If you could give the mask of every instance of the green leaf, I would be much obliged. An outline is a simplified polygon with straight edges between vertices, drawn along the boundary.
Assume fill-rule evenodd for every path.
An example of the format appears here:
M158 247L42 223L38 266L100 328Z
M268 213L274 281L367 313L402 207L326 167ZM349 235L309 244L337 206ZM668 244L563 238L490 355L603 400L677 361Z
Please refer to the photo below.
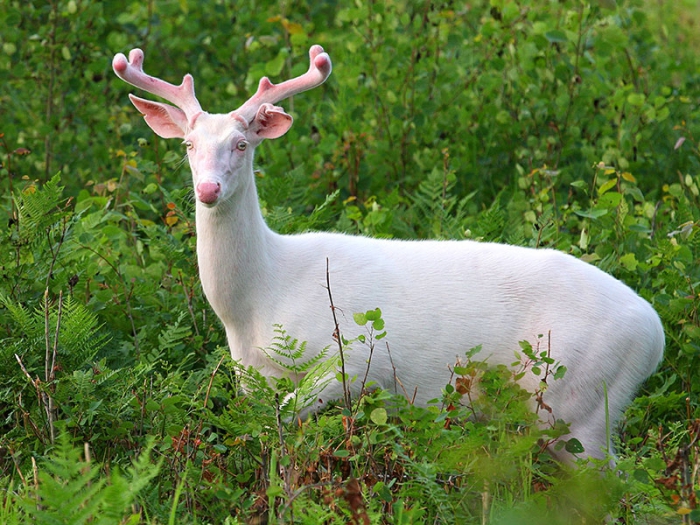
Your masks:
M269 61L265 65L265 73L269 76L275 77L280 75L284 66L287 55L286 48L282 48L275 58Z
M375 408L370 414L371 421L378 425L386 425L388 418L388 414L385 408Z
M12 26L17 26L21 23L22 17L20 12L16 10L9 10L9 11L4 21L7 27Z
M598 206L601 206L610 209L615 208L621 204L622 200L622 194L616 191L610 191L601 196L598 202Z
M575 454L582 454L585 450L583 446L579 440L575 438L570 438L572 439L567 440L565 446L565 450L570 453Z
M592 208L588 210L575 210L576 215L587 218L596 219L606 215L609 211L608 209L600 208Z
M633 478L637 481L643 483L649 483L650 479L649 475L646 470L642 469L634 469L632 475L633 473Z
M563 31L559 30L551 30L544 34L545 38L551 43L563 43L569 41L566 35Z
M640 106L644 105L646 98L644 94L640 93L630 93L627 98L627 101L630 105L639 107Z
M368 320L367 316L365 313L359 312L353 314L353 318L356 324L360 326L363 326L367 324Z
M284 494L284 490L280 486L276 485L271 485L267 488L266 493L267 497L275 498L281 496Z
M608 191L612 188L614 188L617 184L617 180L616 178L612 178L606 182L601 185L598 189L598 194L601 195L605 194Z
M639 262L636 258L635 253L627 253L620 257L620 263L628 270L634 272L639 264Z
M371 321L375 321L381 318L382 311L380 310L381 309L377 308L373 310L368 310L366 313L366 318Z

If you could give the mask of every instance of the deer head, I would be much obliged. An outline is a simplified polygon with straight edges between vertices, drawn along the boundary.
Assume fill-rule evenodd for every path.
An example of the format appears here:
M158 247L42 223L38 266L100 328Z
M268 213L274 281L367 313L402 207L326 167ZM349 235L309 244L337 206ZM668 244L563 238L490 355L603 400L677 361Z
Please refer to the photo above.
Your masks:
M128 60L121 52L113 58L113 69L121 79L145 91L163 98L174 105L151 101L129 95L133 104L144 116L146 122L156 134L164 138L182 138L187 148L188 159L191 167L197 201L207 207L213 207L233 195L241 181L252 173L252 161L254 148L265 138L273 139L285 134L292 125L292 117L275 104L284 99L322 84L330 75L332 68L330 57L319 44L309 48L310 66L307 73L274 86L266 76L261 79L256 93L239 108L227 114L210 114L203 111L195 95L193 77L187 73L179 87L146 74L143 70L144 52L138 48L130 51Z

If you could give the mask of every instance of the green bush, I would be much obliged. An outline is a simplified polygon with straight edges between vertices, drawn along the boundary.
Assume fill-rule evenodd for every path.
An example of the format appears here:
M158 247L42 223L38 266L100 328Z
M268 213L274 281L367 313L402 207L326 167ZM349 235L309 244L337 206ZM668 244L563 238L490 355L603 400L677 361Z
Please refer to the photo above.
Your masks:
M0 263L0 521L4 523L218 523L268 522L333 523L597 523L607 516L631 523L700 522L697 500L700 329L698 319L700 188L698 40L692 21L699 13L695 2L661 3L640 0L424 2L415 1L291 2L138 2L126 3L54 0L0 3L0 184L3 188ZM149 73L177 82L186 71L194 74L198 97L207 111L221 112L238 108L265 74L274 81L304 72L309 45L322 44L333 58L334 72L325 86L283 103L296 120L287 136L257 148L256 167L262 210L270 226L283 233L320 229L392 238L464 238L560 249L598 266L627 283L655 306L666 327L666 359L629 408L620 434L618 476L590 464L568 473L553 463L538 442L558 441L562 428L540 429L526 406L531 396L512 382L519 369L486 369L473 357L457 364L443 399L426 410L377 390L299 424L295 412L317 384L269 381L230 362L222 328L204 300L196 273L192 198L180 144L155 137L126 99L131 89L110 71L113 54L141 46ZM473 373L487 392L473 412L455 407ZM291 340L282 328L270 354L303 359L303 342ZM355 318L381 332L380 313L366 312ZM321 380L331 363L318 362L309 377ZM258 386L240 394L238 372Z

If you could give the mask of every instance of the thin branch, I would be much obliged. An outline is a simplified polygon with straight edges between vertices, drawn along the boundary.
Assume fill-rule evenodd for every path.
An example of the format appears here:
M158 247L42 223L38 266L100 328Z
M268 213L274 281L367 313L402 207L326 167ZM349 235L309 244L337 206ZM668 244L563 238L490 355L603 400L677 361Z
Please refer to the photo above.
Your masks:
M330 303L330 307L332 312L334 323L334 331L333 336L337 343L339 348L339 352L341 363L341 372L343 388L344 402L347 409L351 410L351 401L349 389L347 384L347 380L345 368L344 349L343 350L342 335L340 330L336 313L336 308L334 304L330 285L329 264L329 259L326 257L326 288L328 292Z
M206 392L203 408L206 409L211 390L213 385L213 381L215 376L227 355L224 354L210 375L210 380Z
M56 326L53 343L52 350L52 355L50 369L48 377L46 379L47 383L53 381L55 378L56 361L60 327L62 318L63 298L63 294L62 289L59 293L58 304L58 310Z
M68 219L64 216L62 221L63 223L60 238L56 247L55 252L51 240L50 228L46 230L47 239L47 243L52 256L51 262L48 270L45 285L46 288L48 288L50 280L62 246L65 240L66 235L68 228Z
M21 369L32 385L35 388L38 402L43 409L45 401L40 386L41 381L39 377L33 379L27 370L18 354L14 354L15 357ZM30 420L29 414L23 407L21 401L21 395L20 397L19 406L26 420L32 427L36 436L40 439L42 443L45 443L45 438L34 423ZM43 412L47 412L45 408Z
M418 387L417 385L415 388L412 396L409 395L402 382L398 377L396 367L394 363L393 359L388 342L387 341L386 346L393 373L394 385L394 392L397 393L398 392L397 385L400 386L406 398L410 404L414 404L417 393Z
M44 296L45 322L44 332L45 338L45 375L44 380L48 386L47 391L41 393L42 397L46 398L45 408L47 415L51 443L55 443L55 412L54 401L51 392L56 386L51 384L55 377L54 371L56 364L57 348L59 336L62 314L62 290L59 294L58 309L53 345L51 341L50 330L50 310L48 297L50 289L46 288Z
M36 387L37 386L37 382L33 379L32 378L23 364L20 357L16 354L14 354L15 357L21 369L28 379L32 385Z

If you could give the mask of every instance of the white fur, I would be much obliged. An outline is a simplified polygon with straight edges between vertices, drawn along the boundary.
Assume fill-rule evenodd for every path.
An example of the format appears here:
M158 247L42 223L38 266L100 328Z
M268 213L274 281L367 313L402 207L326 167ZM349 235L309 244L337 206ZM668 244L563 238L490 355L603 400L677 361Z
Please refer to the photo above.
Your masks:
M389 390L395 390L394 372L408 392L417 391L416 402L422 405L439 396L450 375L448 368L470 348L484 346L478 357L494 364L511 364L522 340L528 341L546 350L551 336L551 356L569 369L563 379L551 382L543 400L552 408L554 417L571 423L571 434L582 442L588 456L603 457L606 448L605 387L611 424L616 422L642 382L655 370L663 356L664 333L656 311L627 286L593 266L557 251L468 241L395 241L327 233L312 233L284 236L272 232L266 225L259 209L253 173L253 149L264 138L275 138L287 130L292 121L281 109L267 104L250 123L235 115L197 114L180 133L188 144L195 192L199 197L196 204L197 252L203 291L225 327L232 357L243 364L260 368L265 375L282 375L285 371L262 351L273 343L275 325L281 325L291 336L307 342L308 358L329 346L334 349L334 326L326 284L326 262L341 331L348 340L365 331L354 323L352 314L379 307L383 313L393 365L383 345L378 345L371 362L368 379ZM157 133L172 135L174 125L182 127L187 118L169 116L174 108L138 99L134 102ZM356 344L346 355L346 373L363 377L367 366L368 348ZM343 396L341 383L332 381L320 395L320 403ZM537 380L528 373L521 384L532 392L538 387ZM211 188L221 188L217 196Z

